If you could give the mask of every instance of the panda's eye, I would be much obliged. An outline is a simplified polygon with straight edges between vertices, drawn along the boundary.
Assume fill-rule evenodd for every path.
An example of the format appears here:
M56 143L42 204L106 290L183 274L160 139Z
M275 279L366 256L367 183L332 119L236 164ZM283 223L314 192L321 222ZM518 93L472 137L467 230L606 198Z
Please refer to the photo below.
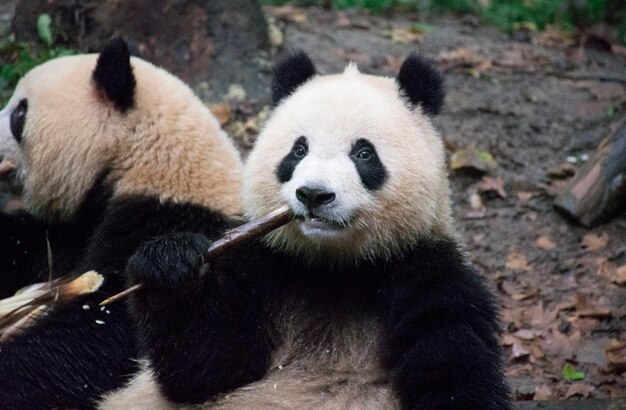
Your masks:
M296 158L300 158L304 157L307 153L307 147L303 145L299 144L296 144L293 149L293 153Z
M374 154L373 153L370 149L366 148L359 150L356 155L356 158L363 161L368 161L372 158Z
M21 142L28 106L27 99L22 99L17 106L11 114L10 121L10 128L13 135L17 142Z

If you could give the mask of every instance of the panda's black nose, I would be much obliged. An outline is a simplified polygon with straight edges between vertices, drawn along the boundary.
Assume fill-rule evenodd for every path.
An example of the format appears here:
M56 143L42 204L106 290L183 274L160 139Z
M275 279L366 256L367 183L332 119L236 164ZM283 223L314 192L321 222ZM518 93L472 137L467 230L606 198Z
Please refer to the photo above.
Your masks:
M305 187L301 187L296 190L296 195L297 199L305 205L309 209L313 209L321 205L329 204L334 200L336 196L333 192L329 192L321 189L316 189Z

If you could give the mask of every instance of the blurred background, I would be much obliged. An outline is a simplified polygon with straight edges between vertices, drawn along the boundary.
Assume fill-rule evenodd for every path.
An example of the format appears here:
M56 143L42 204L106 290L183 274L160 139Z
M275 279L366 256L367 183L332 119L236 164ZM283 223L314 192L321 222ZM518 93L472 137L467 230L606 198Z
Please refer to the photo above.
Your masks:
M0 1L0 102L4 105L19 78L31 68L51 58L69 54L98 51L112 36L123 36L138 55L174 73L186 81L207 104L246 156L269 113L269 87L272 63L287 51L299 48L309 53L321 73L338 72L351 60L364 72L395 77L405 56L416 49L433 60L447 77L447 105L435 122L446 144L459 232L474 264L492 281L502 303L509 380L516 400L596 399L609 400L626 396L626 214L626 125L626 0L260 0L21 0ZM0 206L9 209L21 206L18 198L2 197ZM604 179L584 179L597 166Z

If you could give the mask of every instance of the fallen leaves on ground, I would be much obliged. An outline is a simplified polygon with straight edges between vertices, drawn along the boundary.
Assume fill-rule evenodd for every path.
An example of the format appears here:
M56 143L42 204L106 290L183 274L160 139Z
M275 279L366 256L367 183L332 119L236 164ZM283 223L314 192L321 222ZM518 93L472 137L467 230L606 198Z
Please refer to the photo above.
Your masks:
M489 70L493 65L493 61L489 58L481 55L467 48L462 47L451 51L441 51L435 59L444 70L448 70L459 67L468 69L470 74L475 77L479 77L483 73Z

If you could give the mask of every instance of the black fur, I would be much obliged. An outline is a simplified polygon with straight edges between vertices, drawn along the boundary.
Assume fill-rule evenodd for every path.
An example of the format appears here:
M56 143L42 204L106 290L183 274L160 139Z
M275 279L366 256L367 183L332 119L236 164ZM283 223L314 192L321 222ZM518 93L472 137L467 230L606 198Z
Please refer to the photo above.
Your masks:
M255 295L253 289L245 284L246 275L216 275L212 272L198 279L202 255L208 246L208 240L199 235L188 233L160 238L146 245L130 260L127 271L130 284L141 282L146 286L137 297L131 299L131 312L140 329L140 346L143 354L151 358L162 392L174 402L199 403L222 392L226 392L261 378L269 366L272 347L259 295ZM247 268L249 262L257 261L254 255L239 254Z
M1 277L0 298L11 296L20 288L35 282L47 281L49 274L47 255L47 240L50 244L53 262L53 278L73 273L79 257L84 252L87 241L105 210L112 193L111 189L105 182L108 172L103 171L86 195L82 205L70 222L49 224L44 223L26 211L19 211L9 215L0 212L0 250L0 273Z
M18 104L11 114L10 119L10 127L12 134L17 142L20 143L22 139L22 135L25 124L26 117L28 109L28 103L27 99L22 99Z
M445 94L445 86L443 78L439 72L435 69L431 61L423 57L416 53L412 53L403 63L397 76L396 81L405 96L413 106L421 105L425 113L431 116L438 115L443 105Z
M93 72L93 78L98 88L103 91L108 98L121 113L125 112L134 105L134 95L136 86L136 82L130 62L130 53L126 42L119 37L110 41L99 55L96 66Z
M93 193L79 212L76 225L50 227L22 214L12 215L0 214L1 249L0 268L3 295L12 293L17 287L47 277L45 231L50 231L55 266L54 274L82 273L93 268L105 277L105 282L98 292L61 305L33 327L26 329L24 334L7 344L0 345L0 408L91 408L102 393L122 386L137 369L137 350L132 342L131 323L123 304L111 305L104 311L96 305L108 296L123 289L124 280L121 275L131 254L146 241L168 232L187 231L203 232L217 235L230 225L221 215L201 207L190 205L163 203L156 198L130 197L115 199L103 203L103 196ZM101 187L92 191L100 193L108 191ZM22 257L23 252L28 252L29 258ZM19 265L12 268L14 259Z
M317 73L314 65L308 56L304 51L296 51L289 55L277 64L274 68L273 80L271 85L272 101L274 105L278 105L281 100L290 95L300 86L309 80Z
M374 146L366 139L358 139L353 145L349 156L354 163L362 183L368 190L375 190L380 189L386 180L387 176L386 170L378 155ZM368 159L362 159L359 154L364 150L368 150L371 155Z
M339 318L346 322L365 315L381 323L383 339L380 346L384 366L388 369L393 387L405 409L509 409L508 392L502 369L502 358L498 339L500 331L493 297L478 274L470 268L452 239L421 243L401 257L387 261L361 261L356 265L333 267L320 263L308 264L301 260L272 250L257 242L210 262L201 278L197 277L200 258L191 254L207 246L206 240L194 235L170 237L145 245L129 266L127 273L130 285L141 281L150 285L144 291L131 295L131 311L138 324L142 351L151 359L161 389L169 399L179 402L199 403L262 378L268 369L272 352L280 342L275 320L278 312L294 300L322 322ZM313 333L300 336L307 345L314 346L327 342L322 335ZM161 270L180 276L176 280L164 279Z
M294 143L290 152L282 159L277 168L276 172L279 182L284 183L290 180L296 167L300 162L308 153L308 143L306 137L300 136ZM300 155L296 151L299 149L304 149L304 155Z

